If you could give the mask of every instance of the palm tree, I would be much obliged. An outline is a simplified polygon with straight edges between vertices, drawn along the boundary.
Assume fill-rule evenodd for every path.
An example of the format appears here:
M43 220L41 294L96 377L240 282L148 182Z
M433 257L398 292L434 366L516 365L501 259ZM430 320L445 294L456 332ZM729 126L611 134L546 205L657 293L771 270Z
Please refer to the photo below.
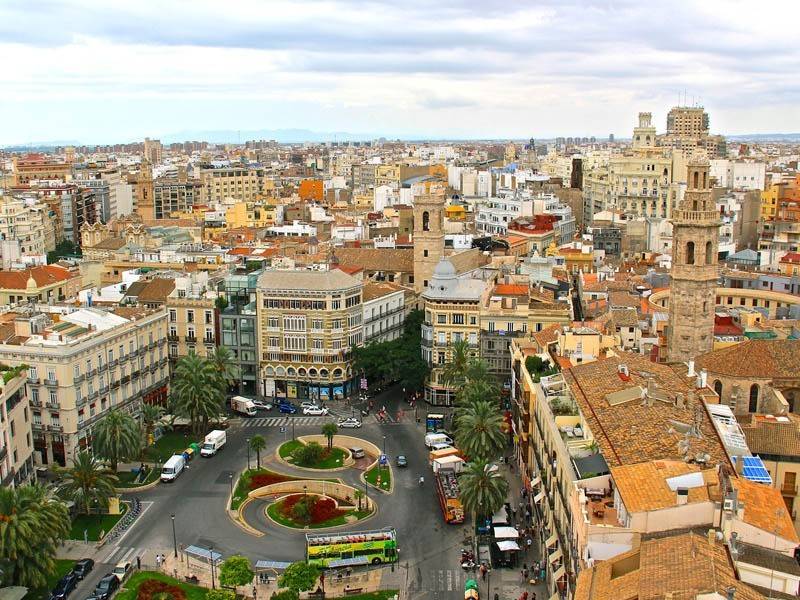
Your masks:
M71 523L67 508L64 503L50 496L44 488L37 485L26 485L15 488L6 487L0 488L0 558L3 564L1 577L4 584L24 586L31 588L43 588L47 582L47 578L55 572L55 551L70 531Z
M443 368L442 377L445 384L451 387L458 387L465 381L467 368L470 359L469 350L469 343L465 340L458 340L452 344L452 354L451 358Z
M194 354L189 354L178 361L173 374L171 401L175 414L189 419L194 433L199 433L201 424L205 430L210 418L218 416L221 412L224 395L219 386L220 378L213 363Z
M106 508L110 498L116 494L114 484L119 481L115 471L106 468L85 450L77 454L72 467L64 470L65 478L65 483L60 492L64 498L70 499L79 507L83 513L88 514L93 506Z
M332 448L334 436L338 433L338 427L335 422L330 422L324 424L321 429L321 433L327 438L329 452Z
M213 369L217 374L218 384L222 392L226 393L229 387L236 382L240 374L240 370L236 362L230 349L225 346L217 346L214 350L208 357L208 361L213 365Z
M93 449L95 454L107 460L115 473L118 463L122 461L136 458L141 448L142 435L139 423L129 414L113 408L97 424L93 430Z
M506 500L509 488L509 484L500 471L496 466L485 461L472 462L459 478L460 498L465 509L472 514L475 520L480 516L492 515L502 507Z
M266 442L264 437L259 434L257 434L250 438L249 445L250 449L256 453L257 461L257 467L260 471L260 452L266 448Z
M359 489L355 489L354 495L358 503L358 511L361 511L362 505L362 498L364 498L364 492Z
M142 404L141 417L143 425L144 441L143 447L149 444L150 437L153 433L156 425L160 420L164 413L164 408L158 405L150 404Z
M506 441L506 437L502 429L503 417L498 407L487 401L478 401L463 408L456 419L456 438L459 448L472 460L489 460L495 458L501 453Z

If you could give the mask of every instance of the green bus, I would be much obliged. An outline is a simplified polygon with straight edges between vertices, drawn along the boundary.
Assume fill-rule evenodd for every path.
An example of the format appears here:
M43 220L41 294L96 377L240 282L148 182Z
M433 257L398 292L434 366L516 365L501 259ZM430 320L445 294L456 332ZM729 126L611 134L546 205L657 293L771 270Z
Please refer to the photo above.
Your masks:
M387 563L398 561L397 536L395 528L384 529L350 533L328 534L306 534L307 546L307 563L323 567L339 567Z

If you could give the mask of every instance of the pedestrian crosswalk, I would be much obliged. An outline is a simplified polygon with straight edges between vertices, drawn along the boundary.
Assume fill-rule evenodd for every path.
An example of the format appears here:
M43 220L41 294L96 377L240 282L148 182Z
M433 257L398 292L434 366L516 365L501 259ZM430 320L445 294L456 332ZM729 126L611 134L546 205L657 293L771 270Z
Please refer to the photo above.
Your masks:
M293 422L295 427L300 426L309 426L318 425L336 420L336 416L303 416L286 418L286 417L251 418L242 420L242 427L246 428L263 427L291 427Z
M114 564L123 561L135 562L137 557L143 560L148 548L141 548L117 545L109 545L102 548L94 561L98 563Z
M461 569L430 569L427 575L421 583L418 591L435 592L463 592L465 582L467 578L465 572Z

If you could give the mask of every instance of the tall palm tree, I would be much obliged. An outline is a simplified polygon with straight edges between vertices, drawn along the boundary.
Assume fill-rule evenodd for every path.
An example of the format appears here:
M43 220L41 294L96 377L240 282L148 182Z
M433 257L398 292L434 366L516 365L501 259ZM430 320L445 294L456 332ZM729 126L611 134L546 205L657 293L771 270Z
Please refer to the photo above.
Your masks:
M263 436L257 434L250 438L249 445L250 449L256 453L257 461L257 468L260 469L260 452L264 450L266 446L266 442Z
M328 448L329 452L332 448L334 436L338 433L338 427L335 422L330 422L324 424L321 429L321 432L327 439Z
M234 360L233 354L230 349L225 346L217 346L214 350L208 357L208 361L212 364L217 375L219 387L223 393L226 393L229 387L238 380L240 374L240 370L237 364Z
M145 447L149 442L150 436L152 435L157 424L160 420L164 413L164 408L158 405L150 404L142 404L141 417L143 426L144 442Z
M460 498L465 509L472 514L475 520L479 516L492 515L504 505L508 494L509 484L500 471L495 465L482 461L472 462L459 478Z
M458 387L465 381L468 364L470 360L469 345L466 340L458 340L452 344L452 355L450 360L445 364L442 374L444 383L451 387Z
M106 468L86 451L77 453L72 467L64 470L64 484L61 490L62 497L72 500L80 509L83 513L88 514L93 506L107 508L110 498L116 495L114 485L119 481L115 471Z
M212 362L193 354L189 354L178 361L173 374L171 402L176 415L190 419L193 433L198 434L201 426L205 429L210 418L218 416L221 412L224 395L219 386L219 376Z
M95 454L109 461L112 470L116 472L118 463L125 460L137 459L141 446L142 437L140 424L129 414L113 408L94 426L93 433L94 438L92 445Z
M3 567L1 578L5 585L19 585L31 588L42 588L47 584L47 579L55 570L55 554L58 547L70 531L71 523L67 508L64 503L50 496L44 488L37 485L28 485L15 488L0 487L0 557Z
M499 408L494 404L488 401L481 400L468 405L461 410L456 418L456 438L459 448L472 460L489 460L495 458L501 453L506 441L506 436L502 430L503 418Z
M358 504L358 510L361 511L362 507L362 500L364 497L364 492L357 488L354 492L355 499L357 500Z

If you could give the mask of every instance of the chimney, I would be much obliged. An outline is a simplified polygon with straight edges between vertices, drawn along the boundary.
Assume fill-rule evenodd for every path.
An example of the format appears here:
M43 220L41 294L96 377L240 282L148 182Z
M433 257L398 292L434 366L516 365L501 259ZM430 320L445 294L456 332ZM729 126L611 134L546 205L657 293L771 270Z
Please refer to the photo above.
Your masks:
M693 359L692 359L688 361L688 377L693 377L696 375L695 370L695 363Z
M682 410L685 406L685 402L684 395L680 392L676 394L675 403L676 407Z
M701 385L702 383L701 387L704 388L707 386L707 371L704 369L700 371Z
M689 491L688 488L680 487L677 490L677 496L676 500L678 505L686 505L688 502L688 495Z

